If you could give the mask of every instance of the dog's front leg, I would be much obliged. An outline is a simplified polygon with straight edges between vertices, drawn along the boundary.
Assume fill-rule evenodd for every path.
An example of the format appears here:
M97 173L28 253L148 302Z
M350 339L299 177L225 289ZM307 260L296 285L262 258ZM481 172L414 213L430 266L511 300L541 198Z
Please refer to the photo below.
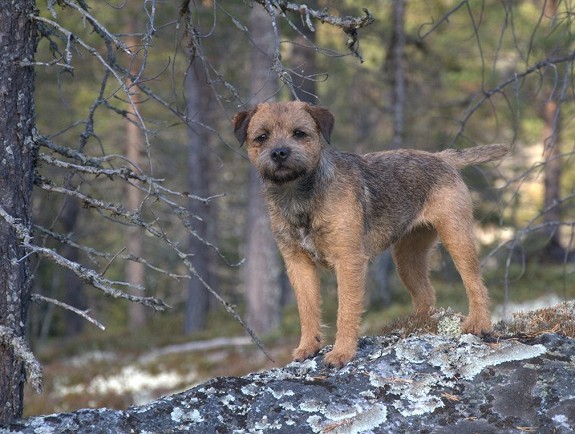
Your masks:
M301 361L313 356L320 350L323 342L322 336L320 331L321 309L320 286L319 278L317 273L316 266L306 253L297 251L291 252L281 249L286 265L288 276L294 290L296 298L300 320L301 336L299 345L292 353L293 359L297 361Z
M325 362L330 366L340 367L353 359L356 353L362 312L364 309L363 303L365 287L365 278L367 270L368 259L358 255L355 257L342 259L335 267L337 277L338 291L338 304L337 329L334 347L324 358Z

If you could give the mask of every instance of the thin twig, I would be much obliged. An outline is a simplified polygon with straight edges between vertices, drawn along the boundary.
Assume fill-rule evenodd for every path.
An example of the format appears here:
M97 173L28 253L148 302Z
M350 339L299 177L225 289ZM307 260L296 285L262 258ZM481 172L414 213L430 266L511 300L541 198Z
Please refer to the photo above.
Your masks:
M32 301L37 303L44 302L49 303L70 311L80 316L100 329L105 331L105 326L87 314L91 311L87 310L81 310L60 301L55 299L43 296L39 294L33 293L31 296Z

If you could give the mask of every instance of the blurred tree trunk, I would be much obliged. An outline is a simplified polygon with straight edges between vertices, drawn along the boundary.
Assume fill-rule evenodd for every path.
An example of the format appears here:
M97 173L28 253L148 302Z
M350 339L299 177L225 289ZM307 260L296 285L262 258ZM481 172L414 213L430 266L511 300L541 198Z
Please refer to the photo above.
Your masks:
M29 17L35 14L35 2L31 0L13 0L4 4L0 12L0 38L2 42L0 54L0 76L2 80L0 95L0 205L6 213L27 228L31 228L31 198L34 176L35 149L33 131L35 125L34 86L35 75L33 67L22 65L22 62L34 62L37 43L36 29ZM23 411L23 392L25 379L24 364L16 355L11 344L11 335L20 338L25 336L28 309L30 298L30 267L20 239L14 229L4 218L0 217L0 425L20 417Z
M292 46L290 60L292 67L297 74L301 75L301 77L294 78L294 86L297 98L302 101L313 104L317 103L317 95L316 76L317 72L316 59L316 52L312 47L316 45L316 33L308 28L302 21L297 26L301 33L294 38L294 42ZM317 9L317 1L313 0L306 3L309 9Z
M208 131L200 126L188 129L189 146L188 151L188 189L195 195L202 197L208 197L211 193L211 183L212 165ZM206 114L209 110L208 88L201 58L197 57L192 60L189 68L185 84L186 88L188 120L193 120L202 124L206 124ZM184 327L184 332L187 334L204 329L210 305L209 293L198 278L192 277L187 283L187 292ZM215 251L190 234L189 241L189 252L194 255L192 261L196 271L210 286L214 286ZM215 210L213 204L208 204L190 198L188 209L191 214L198 217L191 222L198 236L205 240L212 240L215 235Z
M281 292L278 251L271 230L265 204L261 194L261 179L254 169L250 166L249 181L249 210L247 226L246 271L245 278L246 300L246 321L255 333L268 333L277 328L280 322L280 306ZM270 101L277 90L276 78L272 78L272 58L274 37L270 18L264 8L254 5L250 13L250 24L254 46L251 52L251 91L255 96L255 102Z
M405 128L405 116L406 94L404 65L405 49L405 0L397 0L392 3L392 32L388 48L388 53L385 66L391 91L391 111L393 115L393 134L389 149L399 149L404 146ZM370 303L374 305L387 306L391 301L391 275L393 268L393 263L391 253L389 249L374 259L374 265L371 269L376 288L371 294Z
M561 220L560 205L561 194L560 190L562 167L561 151L562 137L562 122L561 103L557 99L557 91L556 84L554 83L544 95L544 102L542 117L545 123L543 142L543 157L545 161L544 178L544 207L546 211L543 216L543 220L546 225L545 231L548 241L542 253L542 260L549 262L556 262L560 263L572 256L562 245L561 241L559 224ZM545 15L551 22L552 27L556 23L559 3L557 0L545 0L544 6L545 10Z
M390 149L399 149L404 146L405 128L405 108L406 100L405 77L404 65L405 49L405 0L394 0L392 8L392 14L393 18L392 25L393 29L389 49L390 63L390 80L392 91L393 127L393 134Z
M63 270L64 276L64 302L81 310L86 310L86 299L83 289L83 285L79 278L71 270ZM59 220L62 224L64 234L69 234L73 233L76 227L78 214L80 207L80 202L74 198L67 198ZM65 310L64 314L65 320L66 336L72 336L78 334L82 331L86 322L82 317L69 310ZM77 248L69 245L64 245L62 249L63 256L72 261L78 262L79 258L79 252Z
M544 103L543 116L545 122L544 135L544 150L543 157L545 161L544 174L544 208L546 211L543 215L543 221L547 225L545 229L548 241L543 251L543 260L550 262L563 262L566 258L566 251L561 243L559 226L557 225L561 222L560 207L559 203L560 199L561 165L562 167L561 154L561 131L560 127L561 115L559 108L556 102L552 100L548 100Z
M126 123L126 156L137 170L142 167L142 146L144 142L143 134L139 124L139 120L134 116L129 116L130 121ZM128 253L141 259L143 251L142 241L143 237L143 229L136 226L128 226L126 233L126 245ZM138 331L146 322L146 307L139 303L128 303L128 326L131 331ZM144 287L145 279L145 269L143 263L135 261L127 261L125 267L125 277L127 282ZM141 43L135 35L138 28L138 14L133 11L127 14L127 33L126 44L134 53L138 53L138 47ZM137 187L127 184L127 199L128 209L134 211L139 209L142 199L142 193ZM137 107L141 103L137 83L131 87L133 104ZM140 65L135 55L130 66L130 76L137 76ZM138 183L134 179L131 183Z

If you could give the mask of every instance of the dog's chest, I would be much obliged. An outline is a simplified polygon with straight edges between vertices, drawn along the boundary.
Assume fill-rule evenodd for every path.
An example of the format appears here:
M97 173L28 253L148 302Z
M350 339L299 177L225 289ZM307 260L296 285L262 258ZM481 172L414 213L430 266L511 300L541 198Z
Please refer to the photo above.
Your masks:
M321 243L322 237L322 229L315 224L314 223L309 215L300 215L296 218L292 214L292 218L286 221L288 228L289 228L285 233L288 242L298 249L304 251L315 263L325 265L326 263L325 255L322 249Z
M313 261L317 263L321 263L325 262L323 255L317 247L313 233L309 228L305 227L298 227L295 231L295 239L300 248L306 252L310 256Z

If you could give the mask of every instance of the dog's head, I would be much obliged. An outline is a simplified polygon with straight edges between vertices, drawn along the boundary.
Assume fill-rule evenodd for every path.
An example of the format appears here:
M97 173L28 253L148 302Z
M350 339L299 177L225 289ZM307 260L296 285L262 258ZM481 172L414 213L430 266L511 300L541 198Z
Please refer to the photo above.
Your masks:
M281 183L293 181L315 170L319 163L322 149L329 142L334 122L333 115L326 109L297 101L292 102L258 104L254 109L236 114L233 119L234 132L240 144L247 143L248 157L263 179L276 183Z

